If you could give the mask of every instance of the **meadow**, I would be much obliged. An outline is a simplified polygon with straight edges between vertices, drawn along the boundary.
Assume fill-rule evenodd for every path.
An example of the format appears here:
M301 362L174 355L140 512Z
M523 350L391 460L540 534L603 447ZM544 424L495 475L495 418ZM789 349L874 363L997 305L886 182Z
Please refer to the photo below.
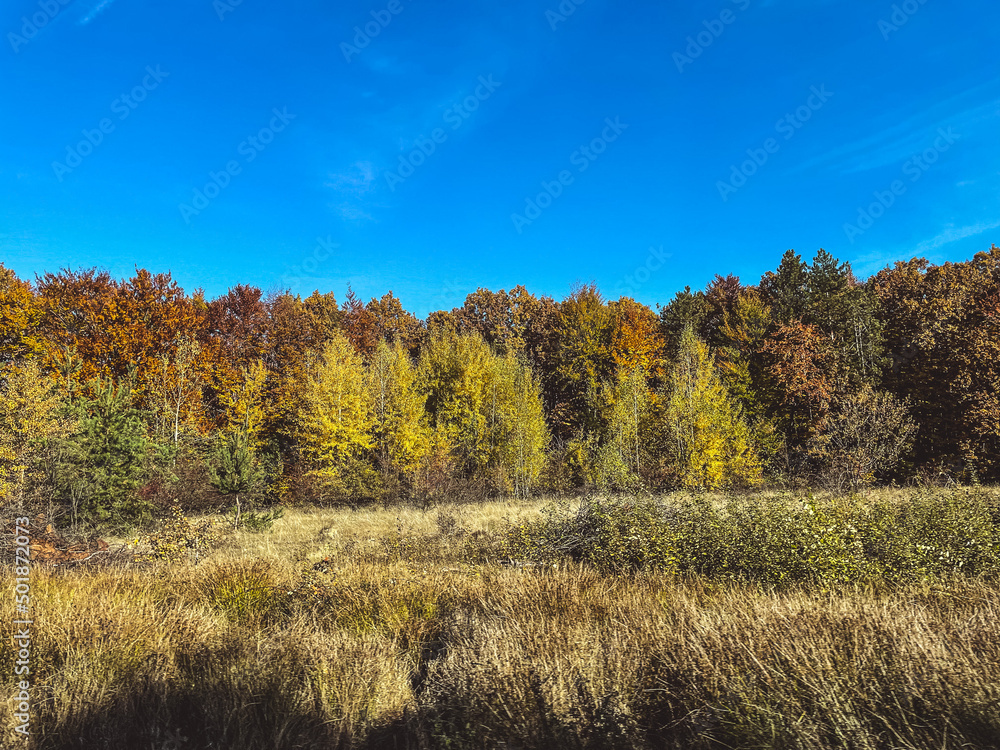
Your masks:
M913 489L846 497L771 492L751 496L695 495L562 501L538 500L356 508L287 507L267 530L233 529L231 516L182 517L134 546L136 535L108 538L110 552L78 566L33 566L32 732L37 750L108 748L231 748L273 750L288 748L1000 748L1000 491L976 488ZM3 622L17 620L11 596L0 603ZM11 664L14 646L5 638L0 658ZM16 692L10 671L2 676L7 694Z

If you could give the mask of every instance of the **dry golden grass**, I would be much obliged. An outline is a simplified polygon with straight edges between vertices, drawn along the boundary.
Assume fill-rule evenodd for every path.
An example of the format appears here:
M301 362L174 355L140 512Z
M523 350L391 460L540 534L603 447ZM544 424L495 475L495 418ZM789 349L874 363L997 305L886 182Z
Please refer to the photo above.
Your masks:
M168 730L186 738L179 748L602 748L1000 748L1000 589L994 581L965 579L884 589L768 592L758 588L652 575L602 576L575 564L528 570L468 562L479 538L501 530L505 517L533 519L544 502L416 509L289 511L266 535L228 531L221 546L201 563L65 571L33 570L33 726L37 748L164 748ZM0 601L2 621L15 620L11 596ZM0 657L10 665L14 647L5 638Z
M386 544L400 535L432 539L440 545L442 527L451 522L470 535L479 532L494 533L503 528L506 522L537 518L550 500L535 499L528 501L499 501L476 504L444 505L424 510L409 505L386 509L375 507L354 510L347 508L294 508L286 511L267 534L255 533L243 529L233 530L230 520L222 515L212 514L201 517L214 521L222 534L223 542L208 559L266 558L281 563L315 562L327 556L341 557L348 556L353 559L380 559L386 556ZM105 537L113 545L125 545L135 537Z

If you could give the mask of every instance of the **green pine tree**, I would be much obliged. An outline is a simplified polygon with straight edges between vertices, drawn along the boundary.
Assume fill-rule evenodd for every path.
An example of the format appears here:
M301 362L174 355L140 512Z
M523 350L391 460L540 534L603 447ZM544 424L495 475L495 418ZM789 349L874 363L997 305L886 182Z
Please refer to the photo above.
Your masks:
M241 495L245 496L259 488L264 479L265 475L247 432L243 428L217 434L208 468L211 484L216 490L225 495L233 495L235 499L234 510L234 525L238 528L242 512Z
M147 437L145 414L131 406L131 390L127 382L116 386L111 380L97 380L92 385L93 396L78 399L68 410L77 427L73 433L57 442L52 471L56 495L69 501L74 525L80 520L121 526L146 521L152 512L150 504L139 496L138 490L155 465L165 463L168 454Z

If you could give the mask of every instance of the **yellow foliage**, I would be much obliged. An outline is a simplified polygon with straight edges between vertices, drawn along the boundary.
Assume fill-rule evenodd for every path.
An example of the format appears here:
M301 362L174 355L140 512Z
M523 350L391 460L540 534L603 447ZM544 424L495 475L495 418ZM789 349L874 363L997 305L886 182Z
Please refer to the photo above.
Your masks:
M416 386L416 371L407 353L398 340L392 348L383 340L379 341L372 356L367 373L368 394L374 420L373 447L383 472L398 472L405 477L411 477L431 450L431 431L426 422L424 408L426 396L419 393Z
M0 495L8 500L20 498L23 494L37 450L60 430L60 424L54 417L59 404L55 382L43 374L35 361L30 360L16 365L8 365L0 370L0 475Z
M548 440L539 385L529 366L512 354L500 358L477 334L459 335L449 334L432 337L422 353L419 370L420 387L427 395L428 412L435 428L457 447L468 473L485 475L497 490L523 495L527 494L540 473Z
M265 388L267 373L263 362L257 360L248 367L241 370L237 379L226 388L222 389L219 394L219 399L225 410L225 433L244 432L253 448L259 447L259 435L265 419Z
M673 370L670 389L666 399L666 427L675 470L684 487L713 489L732 484L758 484L761 479L761 464L739 406L734 404L716 372L708 347L688 327L682 335L678 359Z
M300 417L302 450L315 466L314 475L322 479L338 480L346 464L372 446L371 431L374 421L366 387L363 361L349 341L339 331L326 345L321 355L307 373L303 396L304 410Z
M40 353L44 347L38 335L38 328L41 317L41 309L27 282L23 282L11 271L0 264L0 362L11 360Z

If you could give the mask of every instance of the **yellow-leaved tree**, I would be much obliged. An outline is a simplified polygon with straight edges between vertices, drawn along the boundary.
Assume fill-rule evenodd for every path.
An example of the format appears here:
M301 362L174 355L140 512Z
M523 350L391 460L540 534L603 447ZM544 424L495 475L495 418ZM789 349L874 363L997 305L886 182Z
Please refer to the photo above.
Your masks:
M372 449L376 463L381 472L385 491L391 491L400 481L410 483L431 449L432 431L427 423L424 408L426 395L419 392L415 367L398 339L392 347L382 338L376 345L367 370L367 385L372 421Z
M243 432L251 445L255 448L259 447L261 429L265 420L265 403L267 372L262 361L256 360L247 367L241 369L236 377L224 388L219 391L218 397L223 410L223 432L228 433Z
M654 395L648 384L648 373L643 363L639 362L630 366L619 367L613 386L608 387L610 407L606 435L603 444L597 449L593 472L595 484L602 489L634 490L640 487L649 447L648 435L654 403Z
M761 464L739 405L734 403L716 371L708 346L697 337L688 326L682 333L677 359L673 368L664 402L664 430L673 470L680 484L685 487L711 489L732 485L755 485L761 481Z
M494 393L504 395L504 400L495 405L499 418L495 418L495 429L498 448L498 470L496 474L499 487L517 497L527 497L534 487L545 465L549 434L545 420L540 384L529 365L512 353L496 361L496 386Z
M28 283L20 280L13 271L0 264L0 364L39 354L43 349L43 340L38 332L42 314L41 308Z
M147 391L150 395L149 410L152 414L157 433L171 440L177 447L184 431L196 432L203 418L202 388L206 381L205 372L206 368L199 343L190 337L178 337L171 345L169 350L161 354L147 370ZM231 391L219 398L222 403L239 408L236 403L240 398L239 394L247 392L246 384L250 382L250 392L257 387L256 382L261 376L260 370L255 370ZM244 407L243 420L250 416ZM232 421L240 421L239 417L233 414ZM253 397L259 400L259 393L254 393Z
M544 466L548 435L545 423L539 384L529 365L512 354L500 358L478 334L441 333L431 337L423 350L419 367L419 388L427 397L427 411L435 432L454 446L467 477L485 476L493 492L527 495Z
M56 413L60 404L55 381L43 374L35 360L28 360L18 364L10 364L0 369L0 494L5 504L23 501L26 489L41 472L41 453L48 439L64 431Z
M320 355L307 370L303 390L303 412L299 415L300 443L303 455L312 466L311 473L326 489L336 494L370 491L374 472L364 461L365 454L372 446L372 430L374 419L369 397L363 361L354 346L338 331L325 346Z

